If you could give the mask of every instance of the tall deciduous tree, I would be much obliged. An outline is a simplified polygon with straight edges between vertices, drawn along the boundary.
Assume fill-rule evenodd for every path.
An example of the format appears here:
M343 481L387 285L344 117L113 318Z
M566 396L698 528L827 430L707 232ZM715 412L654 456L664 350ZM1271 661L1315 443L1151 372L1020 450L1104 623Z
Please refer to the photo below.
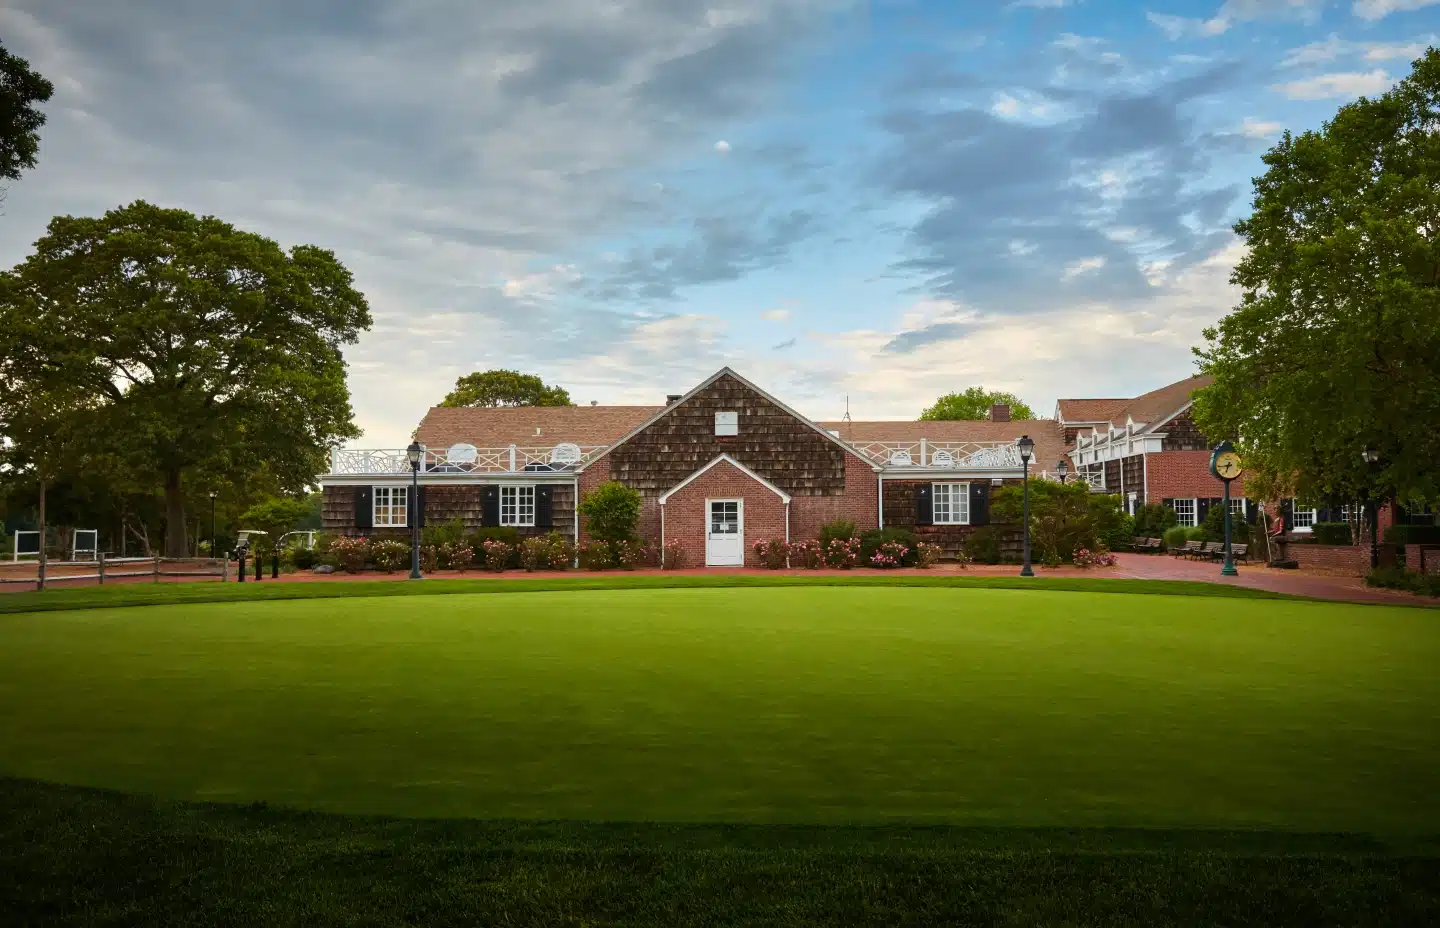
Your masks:
M35 168L39 140L38 131L45 122L45 116L36 105L48 101L53 93L53 84L31 69L27 61L11 54L0 46L0 178L15 180L20 177L21 171Z
M372 320L364 297L353 287L351 273L328 251L308 245L282 250L273 240L238 230L219 219L137 202L97 218L56 217L28 260L5 275L0 300L0 361L22 370L50 370L97 401L99 428L90 435L92 451L163 488L166 504L166 554L180 557L186 552L185 482L188 474L204 473L206 481L240 481L246 474L265 472L282 492L301 492L324 467L329 448L360 433L353 421L340 346L353 342Z
M950 393L940 397L920 415L920 420L983 420L989 418L994 405L1000 404L1009 405L1011 418L1018 420L1029 420L1034 418L1032 409L1014 394L1000 391L989 391L979 385L957 393Z
M1379 99L1360 99L1344 107L1321 129L1294 136L1288 133L1264 158L1268 170L1255 181L1254 213L1235 227L1249 247L1231 279L1243 289L1241 304L1205 335L1209 344L1196 350L1203 370L1217 378L1196 400L1195 418L1209 437L1236 439L1260 481L1312 499L1351 500L1365 498L1435 499L1440 481L1440 328L1440 50L1431 49L1416 62L1412 74ZM1369 468L1360 455L1367 446L1379 453L1380 465Z
M500 369L472 373L457 379L455 387L439 405L443 407L481 407L568 406L573 405L567 391L561 387L546 385L539 377L510 370Z

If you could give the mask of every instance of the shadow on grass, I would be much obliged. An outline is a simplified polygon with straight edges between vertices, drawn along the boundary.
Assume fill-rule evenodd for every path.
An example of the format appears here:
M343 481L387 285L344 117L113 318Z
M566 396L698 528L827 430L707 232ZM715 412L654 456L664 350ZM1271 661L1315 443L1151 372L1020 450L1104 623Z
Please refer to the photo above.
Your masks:
M809 925L1068 924L1422 925L1440 923L1440 840L1389 841L1361 836L1228 832L996 829L929 827L814 827L395 820L187 803L0 778L0 909L9 925L133 924L138 925L686 925L719 924Z

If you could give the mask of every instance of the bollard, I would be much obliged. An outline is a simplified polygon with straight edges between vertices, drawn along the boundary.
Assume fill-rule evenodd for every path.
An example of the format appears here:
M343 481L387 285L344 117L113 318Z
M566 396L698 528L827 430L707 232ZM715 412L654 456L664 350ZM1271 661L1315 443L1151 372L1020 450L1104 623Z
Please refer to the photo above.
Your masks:
M221 576L221 583L228 582L228 574L229 554L227 553L221 557L221 567L222 571Z
M254 567L254 579L256 582L263 580L263 560L261 554L257 552L255 556Z
M237 574L237 582L244 583L246 578L246 552L244 548L239 548L236 552L237 563L238 567Z
M272 554L271 575L271 579L278 579L280 560L278 553Z

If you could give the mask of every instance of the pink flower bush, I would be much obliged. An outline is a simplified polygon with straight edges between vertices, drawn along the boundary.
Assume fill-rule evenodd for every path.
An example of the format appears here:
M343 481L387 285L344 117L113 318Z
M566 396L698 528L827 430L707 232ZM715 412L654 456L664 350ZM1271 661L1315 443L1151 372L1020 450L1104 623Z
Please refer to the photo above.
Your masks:
M462 573L474 565L475 554L471 546L464 544L442 546L442 554L448 549L448 561L449 567Z
M754 542L753 549L756 557L765 568L776 570L786 567L790 551L790 546L785 540L778 538L767 539Z
M644 563L647 558L647 548L642 542L633 540L612 542L611 549L615 563L623 569L632 570Z
M917 542L915 552L915 566L922 569L932 568L938 561L942 552L942 548L936 544L924 542Z
M334 557L341 569L350 573L357 573L363 571L369 558L370 548L368 539L361 537L340 536L331 540L327 553Z
M396 539L378 539L370 543L370 557L376 567L388 573L393 571L408 563L410 555L410 546L407 542Z
M792 543L790 547L790 562L792 567L802 567L809 570L816 570L825 567L825 558L824 553L818 540L806 540Z
M1075 551L1072 559L1075 566L1084 569L1088 569L1092 567L1104 567L1115 566L1118 560L1114 554L1104 550L1091 551L1085 548L1081 548Z
M861 544L860 539L856 538L841 539L837 538L831 540L824 554L824 559L826 566L837 569L853 569L859 562Z
M680 542L672 540L665 543L662 550L662 557L661 566L667 570L680 570L688 566L689 556L688 552Z
M901 542L895 541L889 541L883 543L876 548L871 557L871 566L881 569L893 569L901 567L905 556L909 552L909 548Z
M506 568L514 548L510 545L497 539L486 539L482 545L484 566L488 570L495 572L503 572Z

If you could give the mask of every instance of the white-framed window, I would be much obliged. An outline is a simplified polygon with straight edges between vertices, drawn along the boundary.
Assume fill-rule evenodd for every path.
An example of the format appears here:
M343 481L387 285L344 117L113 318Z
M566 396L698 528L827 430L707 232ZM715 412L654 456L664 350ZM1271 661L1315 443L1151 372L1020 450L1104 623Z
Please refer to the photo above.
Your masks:
M1243 497L1239 498L1231 498L1229 501L1229 506L1232 519L1243 520L1246 515L1246 500Z
M382 486L373 488L372 499L372 526L377 527L406 527L408 523L408 487L389 487Z
M1344 504L1340 510L1340 520L1348 522L1353 521L1356 517L1355 508L1348 504Z
M535 526L535 488L532 484L519 486L501 486L500 491L500 525L505 526L515 526L520 527Z
M715 435L720 436L738 436L738 411L716 411L715 416Z
M1177 524L1182 526L1193 527L1198 525L1196 500L1192 498L1186 499L1172 499L1172 504L1177 516Z
M1317 520L1317 509L1304 506L1297 500L1292 500L1292 522L1293 530L1306 532L1310 531Z
M969 524L969 483L934 483L932 487L932 522L937 525L956 524Z

